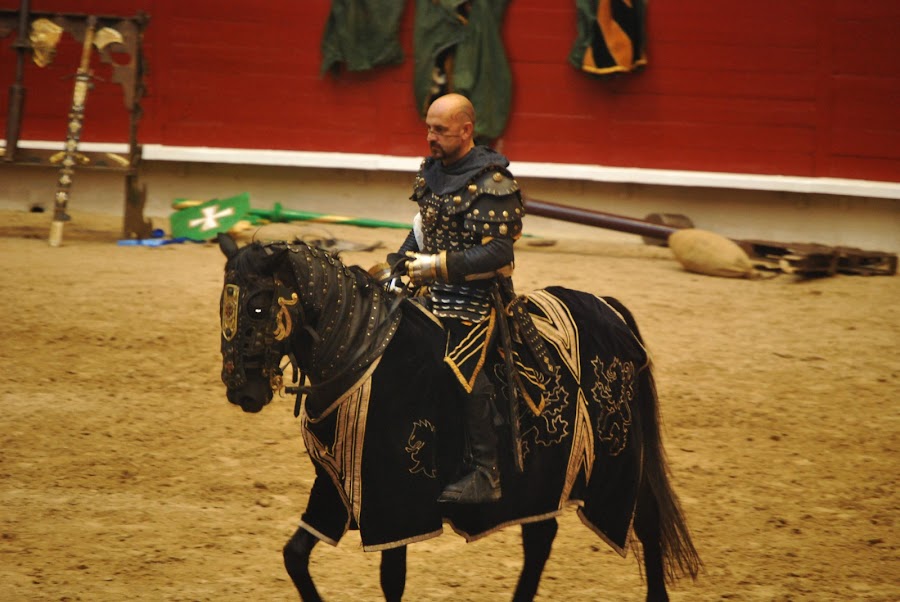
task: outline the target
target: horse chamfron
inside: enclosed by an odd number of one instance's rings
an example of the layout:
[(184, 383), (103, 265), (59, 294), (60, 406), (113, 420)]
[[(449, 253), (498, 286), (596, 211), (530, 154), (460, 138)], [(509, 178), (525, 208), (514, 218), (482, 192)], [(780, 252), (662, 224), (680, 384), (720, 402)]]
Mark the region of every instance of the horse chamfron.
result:
[(548, 287), (521, 298), (554, 360), (553, 370), (536, 369), (526, 346), (513, 337), (511, 347), (485, 356), (485, 369), (496, 389), (497, 422), (501, 445), (502, 498), (498, 502), (476, 505), (437, 503), (444, 485), (455, 477), (467, 445), (458, 412), (452, 411), (457, 388), (443, 360), (445, 337), (441, 324), (419, 300), (386, 291), (361, 268), (346, 266), (335, 256), (304, 244), (254, 243), (240, 250), (228, 236), (219, 236), (227, 261), (221, 308), (223, 371), (228, 400), (249, 412), (260, 411), (283, 385), (280, 363), (286, 355), (302, 377), (296, 412), (301, 418), (304, 442), (317, 476), (298, 530), (284, 548), (285, 565), (303, 600), (320, 599), (308, 570), (309, 555), (318, 540), (336, 544), (348, 529), (358, 529), (365, 550), (382, 552), (381, 581), (386, 600), (400, 600), (405, 586), (406, 545), (440, 535), (445, 524), (471, 542), (511, 525), (522, 525), (525, 562), (513, 600), (533, 599), (557, 529), (556, 518), (569, 505), (577, 506), (581, 521), (624, 556), (633, 532), (642, 545), (648, 600), (667, 600), (666, 583), (684, 575), (696, 577), (701, 564), (670, 483), (660, 439), (656, 393), (647, 356), (633, 317), (619, 301), (561, 287)]

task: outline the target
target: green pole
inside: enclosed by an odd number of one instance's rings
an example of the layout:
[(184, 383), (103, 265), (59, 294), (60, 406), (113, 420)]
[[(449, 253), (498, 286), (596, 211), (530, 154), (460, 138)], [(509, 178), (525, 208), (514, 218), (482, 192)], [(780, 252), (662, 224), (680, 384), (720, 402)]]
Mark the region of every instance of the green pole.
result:
[(272, 210), (250, 208), (248, 216), (273, 222), (306, 221), (317, 223), (325, 223), (366, 227), (374, 227), (401, 229), (408, 230), (412, 227), (411, 223), (403, 223), (352, 217), (305, 211), (291, 210), (285, 210), (280, 203), (276, 203)]

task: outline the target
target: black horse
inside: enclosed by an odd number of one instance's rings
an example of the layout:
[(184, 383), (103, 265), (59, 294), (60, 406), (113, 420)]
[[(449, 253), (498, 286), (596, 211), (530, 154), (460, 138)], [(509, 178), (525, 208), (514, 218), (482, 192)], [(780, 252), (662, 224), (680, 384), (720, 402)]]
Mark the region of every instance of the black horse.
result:
[(437, 503), (437, 498), (465, 452), (463, 429), (454, 406), (457, 386), (443, 362), (445, 338), (440, 322), (415, 298), (388, 292), (362, 268), (344, 265), (335, 255), (301, 243), (253, 243), (241, 249), (224, 234), (219, 243), (227, 258), (221, 306), (223, 377), (229, 401), (249, 412), (259, 412), (283, 386), (281, 362), (287, 356), (301, 377), (299, 390), (295, 414), (301, 414), (304, 441), (317, 475), (299, 528), (284, 547), (284, 564), (303, 600), (320, 600), (308, 568), (311, 551), (319, 540), (335, 545), (348, 529), (358, 529), (365, 551), (381, 551), (381, 584), (386, 600), (401, 600), (406, 582), (406, 544), (438, 536), (446, 523), (470, 542), (510, 525), (521, 525), (525, 560), (513, 600), (533, 600), (557, 530), (556, 518), (568, 505), (576, 505), (582, 522), (624, 557), (634, 532), (642, 545), (648, 600), (667, 600), (666, 583), (685, 575), (696, 577), (702, 566), (670, 482), (660, 435), (656, 392), (647, 356), (631, 313), (618, 301), (554, 286), (521, 298), (557, 364), (552, 370), (534, 370), (520, 341), (485, 357), (485, 369), (495, 384), (500, 431), (502, 499), (496, 503), (469, 505)]

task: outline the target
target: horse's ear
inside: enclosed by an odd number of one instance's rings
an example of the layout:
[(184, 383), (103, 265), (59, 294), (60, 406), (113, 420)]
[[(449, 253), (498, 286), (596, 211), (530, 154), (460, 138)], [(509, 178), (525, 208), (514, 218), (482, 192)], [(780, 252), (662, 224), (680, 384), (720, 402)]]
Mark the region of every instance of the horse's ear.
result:
[(238, 251), (238, 247), (235, 241), (229, 234), (220, 232), (217, 236), (217, 240), (220, 247), (226, 258), (231, 259)]

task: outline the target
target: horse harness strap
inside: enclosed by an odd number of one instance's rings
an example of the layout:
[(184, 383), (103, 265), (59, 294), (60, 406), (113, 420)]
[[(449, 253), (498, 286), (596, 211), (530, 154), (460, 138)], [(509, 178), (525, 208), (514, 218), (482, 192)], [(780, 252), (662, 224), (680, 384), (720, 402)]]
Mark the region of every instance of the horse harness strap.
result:
[(552, 377), (556, 371), (556, 367), (544, 341), (537, 329), (531, 316), (526, 307), (527, 297), (523, 295), (516, 295), (512, 287), (511, 281), (506, 278), (499, 278), (499, 294), (495, 300), (500, 309), (501, 318), (509, 323), (512, 336), (523, 343), (531, 356), (533, 366), (548, 377)]

